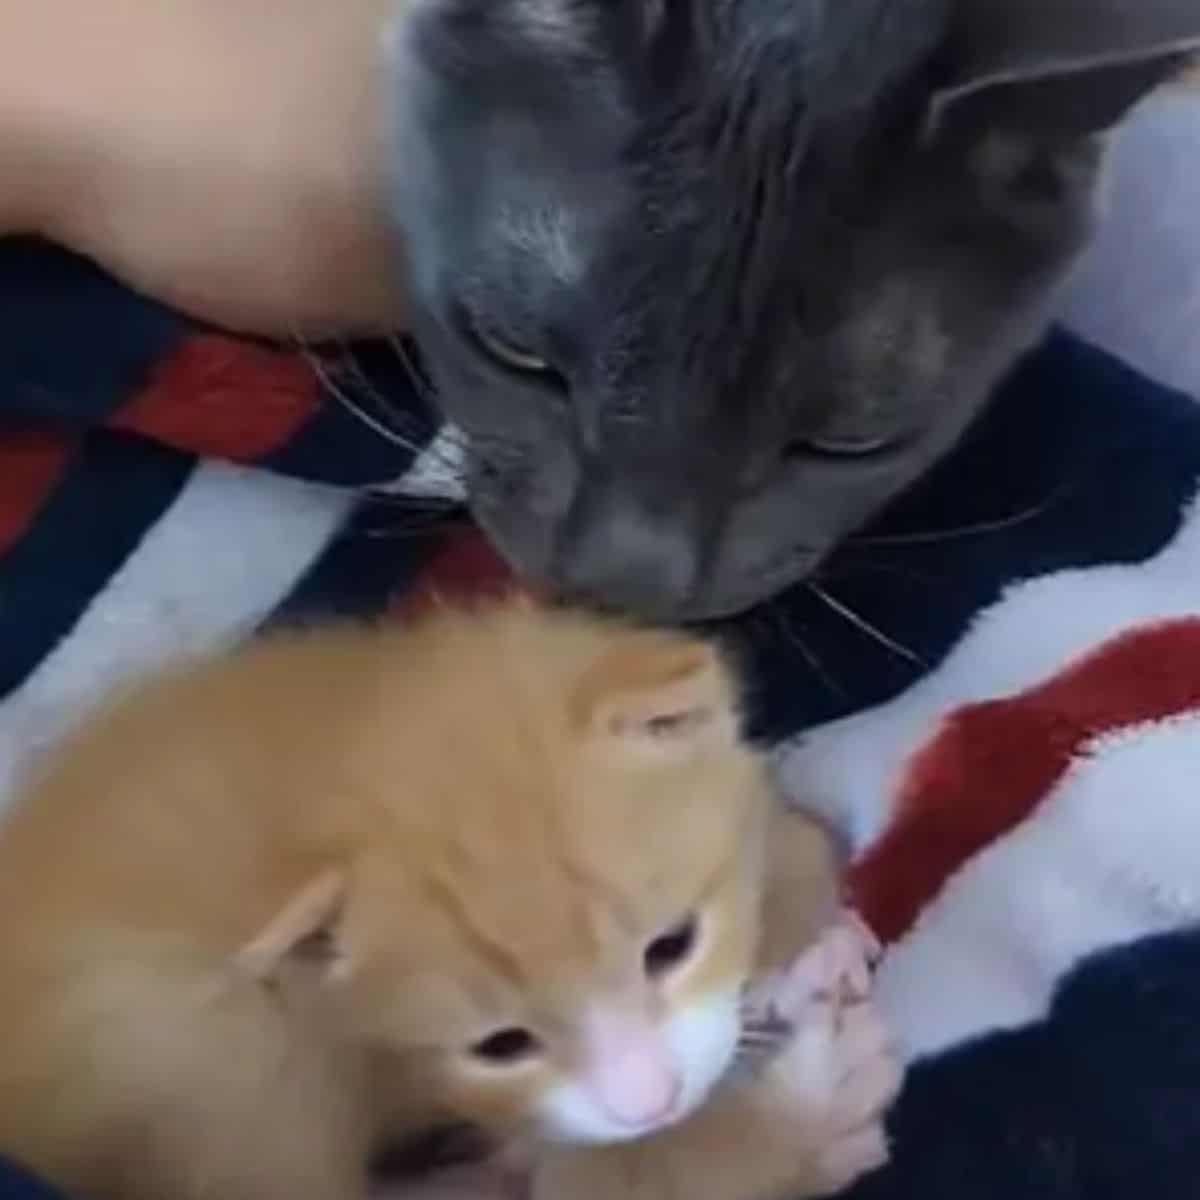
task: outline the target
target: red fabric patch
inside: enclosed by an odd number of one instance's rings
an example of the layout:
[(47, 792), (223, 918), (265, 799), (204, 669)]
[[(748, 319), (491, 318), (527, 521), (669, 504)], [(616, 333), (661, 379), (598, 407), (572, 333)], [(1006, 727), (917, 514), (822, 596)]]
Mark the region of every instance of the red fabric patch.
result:
[(1191, 618), (1138, 628), (1108, 642), (1046, 682), (1015, 697), (967, 706), (948, 716), (937, 734), (913, 756), (899, 790), (893, 823), (851, 869), (847, 883), (854, 902), (881, 939), (891, 943), (902, 937), (962, 863), (1027, 818), (1054, 786), (1088, 740), (1117, 729), (1193, 710), (1200, 705), (1200, 620)]
[(299, 356), (214, 335), (200, 335), (187, 339), (177, 352), (156, 368), (147, 386), (110, 420), (111, 427), (138, 433), (192, 454), (251, 463), (285, 446), (317, 412), (322, 400), (318, 378)]
[(399, 597), (393, 611), (400, 617), (411, 618), (441, 601), (463, 601), (500, 596), (516, 590), (517, 584), (510, 569), (481, 531), (469, 526), (451, 534), (426, 566), (414, 586)]
[(53, 492), (64, 472), (77, 444), (74, 440), (39, 431), (6, 431), (0, 443), (0, 555), (4, 554), (23, 536)]

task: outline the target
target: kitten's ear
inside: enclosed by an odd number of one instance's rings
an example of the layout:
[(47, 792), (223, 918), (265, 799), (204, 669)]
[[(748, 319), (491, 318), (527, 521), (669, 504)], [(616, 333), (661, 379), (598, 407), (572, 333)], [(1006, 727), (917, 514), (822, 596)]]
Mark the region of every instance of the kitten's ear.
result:
[(588, 740), (658, 759), (684, 757), (705, 746), (734, 743), (740, 734), (736, 690), (729, 672), (714, 648), (704, 643), (651, 638), (637, 639), (607, 654), (587, 672), (577, 692), (573, 709), (578, 726)]
[(1188, 55), (1200, 51), (1200, 2), (1196, 0), (953, 0), (947, 56), (950, 78), (932, 100), (927, 128), (932, 133), (960, 113), (980, 107), (992, 122), (1037, 133), (1075, 135), (1098, 133), (1116, 126), (1139, 99), (1182, 67)]
[(340, 870), (328, 870), (317, 876), (291, 896), (255, 937), (241, 949), (236, 958), (238, 967), (255, 978), (264, 981), (276, 980), (287, 966), (303, 964), (314, 967), (326, 978), (336, 977), (344, 968), (345, 963), (339, 940), (339, 927), (345, 899), (345, 876)]

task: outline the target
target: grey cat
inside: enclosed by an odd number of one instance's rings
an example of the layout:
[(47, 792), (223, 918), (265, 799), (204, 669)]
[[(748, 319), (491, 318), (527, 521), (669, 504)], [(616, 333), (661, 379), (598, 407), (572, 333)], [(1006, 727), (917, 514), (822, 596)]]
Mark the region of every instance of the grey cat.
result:
[(1200, 42), (1200, 0), (401, 0), (394, 35), (394, 206), (409, 270), (414, 326), (449, 418), (467, 435), (469, 500), (476, 515), (517, 569), (567, 594), (663, 619), (703, 619), (743, 609), (812, 571), (824, 554), (955, 443), (999, 377), (1042, 331), (1054, 291), (1085, 244), (1096, 218), (1108, 132)]

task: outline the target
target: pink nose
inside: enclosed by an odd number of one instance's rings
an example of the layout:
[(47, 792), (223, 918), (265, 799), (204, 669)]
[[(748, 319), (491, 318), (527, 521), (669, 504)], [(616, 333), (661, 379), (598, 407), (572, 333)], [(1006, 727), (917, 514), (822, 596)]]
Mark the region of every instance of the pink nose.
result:
[(605, 1022), (594, 1027), (594, 1034), (600, 1035), (593, 1044), (589, 1083), (595, 1102), (610, 1121), (631, 1130), (652, 1127), (669, 1119), (679, 1104), (682, 1090), (682, 1080), (661, 1032), (644, 1025), (622, 1022)]
[(643, 1069), (643, 1065), (628, 1062), (623, 1073), (624, 1077), (603, 1090), (598, 1098), (605, 1115), (616, 1124), (632, 1130), (655, 1127), (669, 1119), (679, 1103), (682, 1083), (674, 1072)]

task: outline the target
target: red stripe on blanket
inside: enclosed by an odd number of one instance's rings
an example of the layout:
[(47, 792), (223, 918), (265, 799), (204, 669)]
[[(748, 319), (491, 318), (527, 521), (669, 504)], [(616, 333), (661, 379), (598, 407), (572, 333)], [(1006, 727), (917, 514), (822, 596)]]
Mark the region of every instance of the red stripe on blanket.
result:
[(1112, 640), (1041, 685), (1011, 698), (967, 706), (948, 716), (934, 737), (913, 756), (900, 787), (892, 825), (852, 868), (847, 882), (855, 903), (881, 939), (893, 943), (910, 929), (918, 915), (966, 860), (1028, 818), (1091, 739), (1108, 732), (1190, 711), (1200, 705), (1200, 619), (1186, 619), (1141, 627)]
[(473, 527), (466, 527), (460, 531), (450, 534), (422, 571), (414, 586), (399, 596), (393, 611), (402, 618), (412, 618), (440, 601), (468, 601), (505, 595), (517, 588), (510, 569), (481, 532)]
[(76, 447), (75, 441), (40, 431), (16, 431), (6, 432), (0, 444), (0, 556), (5, 553), (21, 539), (53, 492)]
[(299, 356), (213, 335), (200, 335), (187, 339), (178, 351), (156, 369), (147, 386), (115, 415), (110, 425), (153, 438), (192, 454), (252, 463), (285, 446), (321, 407), (320, 382), (308, 364)]

